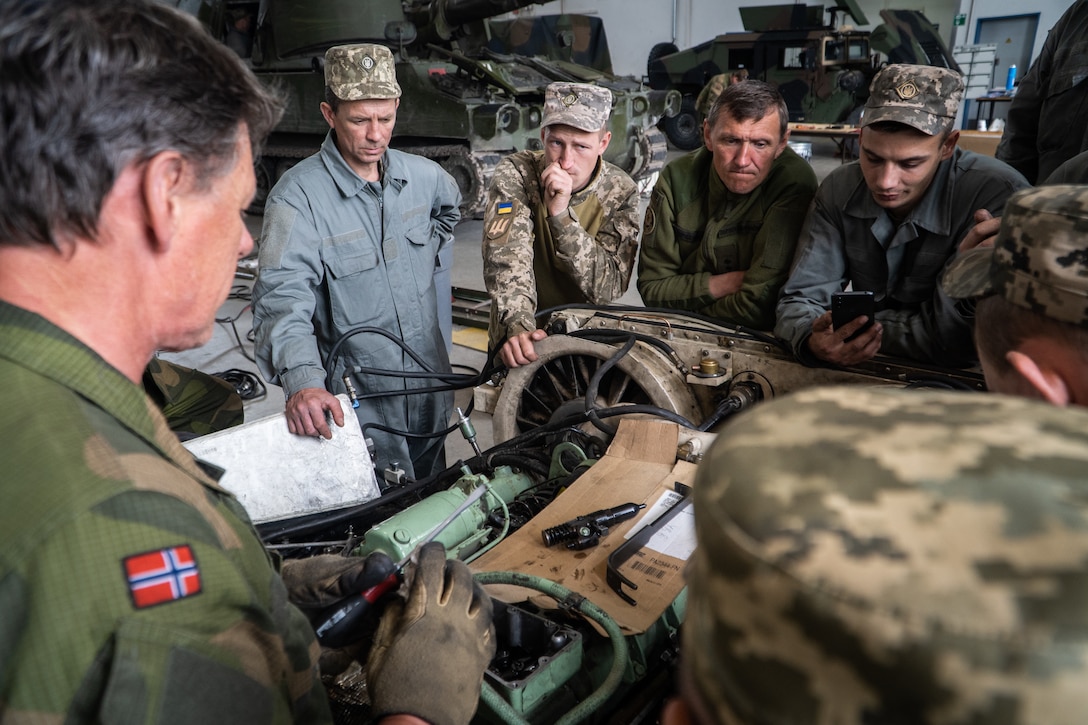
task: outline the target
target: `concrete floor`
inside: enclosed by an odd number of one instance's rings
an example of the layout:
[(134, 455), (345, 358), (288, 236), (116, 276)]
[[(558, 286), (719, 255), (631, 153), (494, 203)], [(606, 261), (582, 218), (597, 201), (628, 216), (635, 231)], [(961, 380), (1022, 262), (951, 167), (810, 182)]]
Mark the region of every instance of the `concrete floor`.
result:
[[(164, 353), (161, 357), (212, 374), (234, 369), (256, 372), (256, 365), (252, 362), (253, 346), (247, 337), (253, 323), (248, 299), (253, 280), (244, 274), (235, 280), (238, 296), (225, 301), (216, 317), (221, 320), (235, 320), (217, 323), (213, 338), (202, 347), (179, 353)], [(483, 291), (482, 261), (480, 253), (480, 242), (482, 238), (482, 220), (464, 220), (456, 227), (451, 278), (454, 287)], [(281, 413), (284, 407), (283, 389), (266, 382), (267, 393), (263, 398), (245, 401), (246, 420), (251, 421)], [(820, 181), (841, 163), (834, 143), (827, 139), (811, 139), (812, 154), (811, 163)], [(450, 362), (479, 370), (485, 363), (485, 353), (454, 343)], [(477, 431), (479, 445), (485, 450), (493, 444), (489, 414), (474, 412), (471, 419)], [(460, 458), (472, 457), (473, 453), (468, 443), (455, 433), (447, 438), (447, 461), (451, 464)], [(642, 305), (633, 279), (627, 293), (617, 301), (622, 304)], [(255, 238), (259, 241), (261, 217), (252, 215), (247, 222)], [(471, 390), (457, 392), (456, 404), (464, 409), (471, 398)], [(239, 269), (255, 270), (255, 259), (248, 259)], [(673, 150), (669, 155), (670, 160), (684, 153)], [(648, 201), (648, 194), (643, 200), (643, 207)], [(807, 143), (810, 139), (797, 139)]]

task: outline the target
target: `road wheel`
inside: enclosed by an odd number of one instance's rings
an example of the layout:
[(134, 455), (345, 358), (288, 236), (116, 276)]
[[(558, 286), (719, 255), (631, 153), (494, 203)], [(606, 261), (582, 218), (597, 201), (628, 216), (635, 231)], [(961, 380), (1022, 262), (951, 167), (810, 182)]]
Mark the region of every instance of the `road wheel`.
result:
[(691, 96), (684, 96), (680, 111), (674, 117), (666, 117), (661, 120), (661, 126), (671, 143), (680, 150), (689, 151), (698, 148), (703, 142), (702, 119), (695, 106), (695, 99)]
[(482, 215), (489, 179), (485, 174), (480, 162), (468, 149), (462, 149), (443, 158), (439, 162), (442, 168), (453, 177), (461, 193), (462, 198), (461, 209), (463, 218), (475, 218)]
[(655, 44), (650, 50), (647, 61), (647, 73), (648, 83), (651, 88), (655, 90), (667, 90), (669, 87), (669, 81), (668, 74), (663, 65), (654, 62), (665, 56), (678, 52), (678, 48), (675, 44), (668, 42)]
[[(595, 372), (617, 352), (617, 346), (561, 335), (552, 335), (534, 345), (539, 358), (528, 365), (511, 370), (505, 379), (493, 413), (493, 432), (495, 443), (508, 440), (517, 434), (584, 410), (588, 385)], [(638, 345), (606, 373), (599, 386), (595, 403), (600, 408), (627, 404), (647, 404), (673, 411), (690, 418), (699, 415), (693, 395), (681, 376), (658, 354)]]

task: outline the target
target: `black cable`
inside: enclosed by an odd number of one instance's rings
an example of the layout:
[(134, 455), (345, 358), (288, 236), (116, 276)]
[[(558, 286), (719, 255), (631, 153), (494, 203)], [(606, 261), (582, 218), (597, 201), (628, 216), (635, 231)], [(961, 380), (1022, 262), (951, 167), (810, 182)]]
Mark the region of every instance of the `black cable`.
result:
[(617, 431), (616, 427), (605, 423), (595, 413), (597, 393), (600, 383), (606, 373), (610, 370), (625, 356), (632, 350), (636, 342), (635, 336), (630, 336), (625, 344), (597, 369), (589, 380), (585, 397), (585, 411), (591, 423), (600, 430), (610, 436), (614, 436)]
[(234, 387), (236, 393), (244, 400), (256, 400), (263, 399), (267, 394), (267, 389), (260, 377), (255, 373), (235, 368), (226, 371), (212, 374), (213, 376), (224, 380)]
[[(229, 323), (234, 335), (237, 346), (245, 358), (252, 362), (256, 363), (255, 357), (248, 352), (242, 342), (241, 337), (236, 324), (237, 322), (247, 310), (251, 308), (252, 304), (246, 304), (234, 317), (219, 318), (215, 318), (216, 323)], [(238, 299), (245, 299), (242, 297), (234, 297)], [(247, 332), (247, 340), (249, 334)], [(232, 298), (234, 293), (232, 291)]]
[(349, 338), (362, 333), (378, 334), (394, 343), (420, 366), (421, 371), (392, 370), (355, 366), (346, 371), (350, 374), (360, 374), (407, 379), (433, 379), (447, 381), (446, 385), (378, 391), (373, 391), (356, 396), (358, 400), (377, 398), (454, 391), (477, 386), (490, 378), (497, 367), (490, 365), (479, 371), (473, 369), (474, 375), (437, 371), (430, 365), (402, 339), (384, 329), (371, 326), (360, 326), (345, 331), (333, 345), (325, 362), (326, 376), (326, 389), (333, 390), (332, 368), (339, 350)]
[(786, 342), (770, 334), (690, 311), (665, 308), (643, 307), (619, 305), (566, 304), (539, 311), (535, 316), (538, 320), (549, 316), (554, 312), (568, 309), (573, 310), (589, 310), (609, 319), (618, 319), (617, 313), (626, 313), (639, 318), (639, 323), (662, 325), (662, 321), (652, 319), (651, 315), (680, 317), (709, 325), (714, 329), (698, 328), (688, 328), (683, 325), (671, 324), (672, 328), (712, 334), (721, 334), (722, 329), (732, 331), (778, 347), (784, 351), (793, 354)]

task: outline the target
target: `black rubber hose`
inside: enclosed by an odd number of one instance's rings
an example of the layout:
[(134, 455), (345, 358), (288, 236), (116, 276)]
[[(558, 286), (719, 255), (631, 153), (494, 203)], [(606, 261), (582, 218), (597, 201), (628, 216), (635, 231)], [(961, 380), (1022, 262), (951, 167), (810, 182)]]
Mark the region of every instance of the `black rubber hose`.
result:
[(624, 345), (597, 369), (591, 377), (587, 389), (585, 399), (585, 411), (591, 423), (600, 430), (610, 436), (614, 436), (617, 431), (616, 427), (606, 424), (597, 416), (595, 403), (599, 386), (605, 374), (633, 349), (636, 342), (635, 337), (631, 336)]

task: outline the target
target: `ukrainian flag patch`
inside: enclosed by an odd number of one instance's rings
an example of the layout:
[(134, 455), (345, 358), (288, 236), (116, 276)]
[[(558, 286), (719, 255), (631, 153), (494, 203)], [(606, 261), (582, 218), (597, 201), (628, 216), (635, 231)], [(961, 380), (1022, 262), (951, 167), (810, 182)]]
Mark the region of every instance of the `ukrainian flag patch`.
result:
[(512, 213), (513, 209), (513, 202), (497, 202), (496, 213), (499, 215), (503, 215)]

